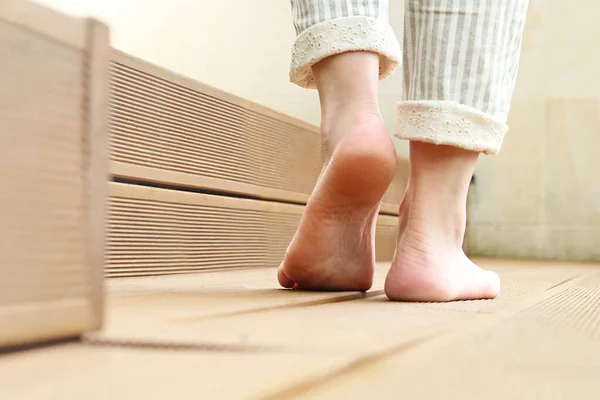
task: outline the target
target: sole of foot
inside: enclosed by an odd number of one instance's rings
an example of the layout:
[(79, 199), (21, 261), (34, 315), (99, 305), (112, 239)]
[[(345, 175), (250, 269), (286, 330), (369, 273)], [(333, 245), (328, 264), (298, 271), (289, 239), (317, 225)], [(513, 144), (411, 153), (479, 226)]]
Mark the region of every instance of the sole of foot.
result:
[(304, 290), (342, 291), (367, 291), (372, 286), (375, 261), (374, 242), (374, 230), (382, 197), (394, 176), (397, 158), (393, 144), (382, 123), (378, 122), (355, 124), (336, 147), (329, 162), (325, 167), (308, 202), (296, 233), (287, 250), (284, 260), (278, 270), (278, 280), (282, 287)]

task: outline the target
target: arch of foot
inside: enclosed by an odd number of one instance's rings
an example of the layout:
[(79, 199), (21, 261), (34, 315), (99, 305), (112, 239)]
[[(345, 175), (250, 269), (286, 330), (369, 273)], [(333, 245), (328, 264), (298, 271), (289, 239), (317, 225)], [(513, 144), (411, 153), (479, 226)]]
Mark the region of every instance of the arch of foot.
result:
[(350, 51), (367, 51), (374, 52), (380, 55), (380, 79), (384, 79), (392, 74), (402, 60), (401, 49), (396, 37), (388, 22), (388, 0), (309, 0), (292, 0), (292, 15), (297, 36), (292, 46), (290, 69), (290, 81), (304, 88), (316, 88), (314, 77), (312, 71), (312, 66), (327, 57)]

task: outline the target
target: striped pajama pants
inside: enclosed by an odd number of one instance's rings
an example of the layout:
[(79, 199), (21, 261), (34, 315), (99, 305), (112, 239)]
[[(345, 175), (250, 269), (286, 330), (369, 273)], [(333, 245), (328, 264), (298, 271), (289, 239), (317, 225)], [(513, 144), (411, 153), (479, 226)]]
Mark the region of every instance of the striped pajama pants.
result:
[(522, 37), (529, 0), (405, 0), (403, 52), (388, 21), (388, 0), (291, 0), (293, 20), (297, 35), (292, 47), (290, 70), (290, 80), (301, 87), (316, 88), (311, 66), (326, 57), (348, 51), (371, 51), (380, 55), (380, 79), (384, 79), (393, 73), (398, 65), (403, 64), (403, 83), (402, 100), (397, 105), (395, 133), (398, 138), (453, 146), (494, 155), (499, 151), (508, 128), (506, 122), (518, 70)]

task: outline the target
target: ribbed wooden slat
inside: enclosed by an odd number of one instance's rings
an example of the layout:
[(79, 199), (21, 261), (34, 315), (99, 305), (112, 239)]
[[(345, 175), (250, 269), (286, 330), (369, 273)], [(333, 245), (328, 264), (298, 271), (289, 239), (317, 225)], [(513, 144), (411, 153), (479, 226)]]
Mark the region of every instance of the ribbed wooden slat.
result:
[[(275, 267), (280, 263), (299, 223), (304, 207), (302, 206), (247, 199), (233, 198), (117, 183), (112, 183), (109, 212), (107, 265), (106, 272), (109, 276), (123, 276), (194, 272), (201, 270), (228, 268)], [(395, 246), (396, 230), (396, 217), (379, 216), (377, 231), (377, 260), (391, 260)]]
[(397, 242), (397, 218), (395, 217), (380, 215), (376, 229), (376, 259), (379, 261), (388, 261), (392, 260), (395, 250)]
[(26, 344), (77, 335), (100, 327), (102, 319), (102, 288), (104, 228), (104, 210), (107, 198), (108, 154), (108, 89), (109, 45), (107, 28), (97, 22), (75, 19), (23, 0), (5, 0), (0, 3), (0, 291), (0, 347)]
[[(111, 69), (111, 145), (112, 173), (118, 177), (214, 191), (248, 195), (256, 198), (306, 204), (321, 170), (320, 137), (318, 128), (154, 66), (114, 50)], [(403, 163), (396, 179), (386, 194), (381, 209), (382, 213), (395, 214), (406, 184), (406, 167)]]

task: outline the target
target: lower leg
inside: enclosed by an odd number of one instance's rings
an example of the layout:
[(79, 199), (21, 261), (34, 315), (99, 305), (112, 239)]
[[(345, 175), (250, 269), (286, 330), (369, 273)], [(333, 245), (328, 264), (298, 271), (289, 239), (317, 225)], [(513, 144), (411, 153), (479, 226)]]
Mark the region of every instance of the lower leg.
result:
[(470, 180), (479, 153), (495, 154), (499, 151), (507, 128), (506, 119), (518, 69), (520, 46), (528, 0), (517, 0), (443, 3), (418, 0), (406, 0), (405, 37), (404, 101), (397, 106), (396, 136), (410, 141), (411, 173), (409, 186), (400, 208), (400, 233), (395, 258), (386, 281), (386, 292), (392, 300), (439, 301), (492, 298), (498, 294), (500, 285), (497, 274), (479, 269), (461, 251), (466, 221), (466, 198)]
[(385, 130), (379, 113), (377, 100), (379, 69), (379, 55), (367, 52), (350, 52), (330, 57), (312, 66), (321, 102), (322, 120), (322, 143), (324, 166), (318, 182), (309, 200), (297, 231), (286, 253), (285, 259), (279, 269), (278, 278), (281, 285), (288, 288), (331, 290), (368, 290), (371, 286), (375, 260), (374, 253), (374, 227), (382, 197), (393, 178), (396, 166), (396, 154), (390, 138)]
[(400, 208), (399, 237), (398, 246), (393, 264), (386, 281), (386, 293), (391, 300), (428, 301), (447, 301), (463, 299), (475, 299), (495, 297), (499, 293), (500, 283), (496, 273), (482, 270), (470, 261), (462, 251), (462, 247), (466, 221), (466, 201), (469, 184), (479, 153), (448, 146), (441, 146), (415, 141), (410, 143), (410, 179), (408, 188)]
[(370, 124), (381, 123), (378, 101), (378, 72), (379, 58), (377, 54), (366, 52), (348, 52), (326, 58), (312, 67), (318, 91), (321, 108), (322, 153), (324, 163), (327, 164), (338, 144), (351, 133), (352, 125), (365, 123)]

